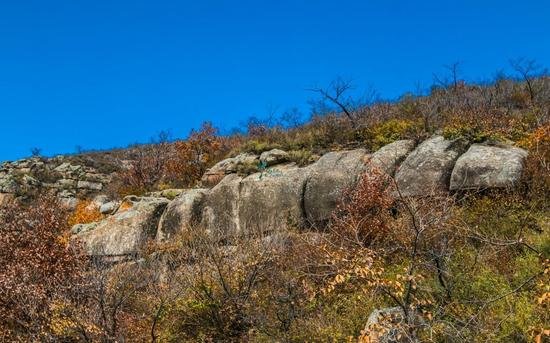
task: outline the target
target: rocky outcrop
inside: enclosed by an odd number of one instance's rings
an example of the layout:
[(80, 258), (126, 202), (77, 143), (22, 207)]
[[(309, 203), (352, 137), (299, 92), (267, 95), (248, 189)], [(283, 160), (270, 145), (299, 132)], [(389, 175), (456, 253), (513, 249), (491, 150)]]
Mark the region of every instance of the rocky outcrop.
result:
[(231, 174), (223, 178), (223, 180), (210, 190), (206, 197), (202, 218), (202, 223), (208, 231), (214, 234), (231, 233), (240, 233), (240, 227), (238, 211), (241, 177), (235, 174)]
[(289, 159), (289, 154), (286, 152), (282, 150), (278, 149), (273, 149), (268, 151), (264, 152), (260, 155), (259, 160), (267, 167), (279, 164), (281, 164), (288, 161)]
[(97, 223), (89, 224), (85, 227), (73, 228), (73, 231), (79, 231), (76, 237), (82, 242), (89, 255), (96, 256), (110, 256), (115, 257), (136, 254), (147, 240), (155, 238), (160, 218), (169, 202), (166, 198), (141, 198), (133, 197), (125, 200), (115, 215), (109, 217)]
[(441, 136), (435, 136), (423, 142), (412, 152), (408, 156), (399, 168), (395, 177), (400, 193), (404, 196), (424, 196), (448, 191), (450, 178), (455, 162), (467, 146), (462, 140), (458, 140), (450, 141)]
[(111, 182), (112, 176), (112, 170), (117, 170), (114, 165), (105, 168), (111, 173), (101, 172), (91, 165), (79, 164), (87, 159), (59, 156), (52, 158), (45, 158), (35, 157), (12, 162), (5, 162), (0, 165), (0, 193), (6, 193), (23, 198), (31, 194), (46, 190), (54, 193), (67, 207), (75, 207), (78, 198), (90, 198), (104, 190), (105, 186)]
[[(97, 223), (74, 226), (73, 231), (84, 243), (91, 255), (131, 255), (137, 253), (147, 239), (169, 240), (176, 234), (197, 224), (222, 241), (232, 236), (253, 234), (272, 235), (288, 226), (323, 228), (328, 222), (346, 190), (351, 189), (363, 173), (368, 173), (377, 168), (390, 175), (394, 174), (401, 194), (405, 196), (425, 196), (444, 191), (491, 187), (505, 187), (517, 181), (520, 176), (526, 152), (520, 149), (508, 146), (493, 146), (474, 144), (466, 153), (462, 154), (467, 147), (462, 140), (447, 140), (440, 136), (435, 136), (415, 147), (415, 142), (407, 140), (396, 141), (369, 155), (365, 149), (329, 152), (309, 166), (299, 167), (293, 163), (278, 163), (289, 158), (283, 151), (272, 150), (261, 155), (242, 154), (217, 164), (205, 176), (217, 175), (222, 180), (209, 189), (173, 190), (151, 193), (154, 197), (126, 197), (122, 203), (108, 201), (107, 197), (95, 197), (94, 204), (109, 217)], [(252, 173), (246, 176), (246, 166), (253, 166)], [(77, 170), (66, 165), (61, 170)]]
[(372, 167), (376, 168), (391, 176), (394, 176), (397, 169), (410, 152), (415, 148), (415, 142), (411, 140), (399, 140), (385, 146), (373, 153), (368, 163)]
[(513, 186), (520, 179), (523, 167), (523, 160), (527, 155), (527, 151), (516, 147), (508, 146), (492, 146), (480, 144), (474, 144), (457, 160), (451, 175), (450, 186), (450, 190), (462, 190), (488, 188), (501, 188)]
[(172, 201), (170, 203), (160, 219), (158, 230), (156, 238), (160, 241), (168, 240), (176, 234), (189, 228), (189, 226), (196, 224), (200, 219), (204, 198), (207, 191), (206, 189), (191, 189), (183, 192)]
[(299, 226), (303, 225), (303, 209), (302, 209), (304, 189), (309, 173), (308, 168), (299, 168), (294, 165), (284, 165), (268, 169), (264, 172), (252, 174), (240, 181), (240, 190), (238, 204), (239, 229), (245, 232), (267, 232), (285, 228), (289, 225)]
[(239, 170), (248, 166), (254, 166), (258, 165), (259, 161), (259, 157), (256, 155), (248, 153), (242, 153), (235, 157), (226, 159), (219, 162), (209, 169), (206, 172), (201, 179), (202, 185), (206, 187), (212, 187), (219, 183), (225, 176), (230, 174), (237, 173)]
[(332, 214), (342, 196), (344, 191), (352, 186), (357, 181), (361, 174), (365, 169), (365, 163), (368, 157), (365, 149), (358, 149), (349, 151), (331, 152), (324, 155), (315, 163), (307, 168), (309, 176), (305, 185), (303, 209), (307, 222), (314, 226), (324, 225)]

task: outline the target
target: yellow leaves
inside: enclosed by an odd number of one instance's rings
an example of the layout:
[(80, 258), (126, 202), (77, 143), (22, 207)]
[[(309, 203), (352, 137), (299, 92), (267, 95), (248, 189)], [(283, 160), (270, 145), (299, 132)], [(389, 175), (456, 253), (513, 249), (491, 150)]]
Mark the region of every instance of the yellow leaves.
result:
[(93, 222), (101, 220), (103, 216), (99, 211), (99, 209), (92, 201), (88, 200), (79, 201), (73, 213), (69, 218), (68, 223), (70, 227), (76, 224), (84, 224)]

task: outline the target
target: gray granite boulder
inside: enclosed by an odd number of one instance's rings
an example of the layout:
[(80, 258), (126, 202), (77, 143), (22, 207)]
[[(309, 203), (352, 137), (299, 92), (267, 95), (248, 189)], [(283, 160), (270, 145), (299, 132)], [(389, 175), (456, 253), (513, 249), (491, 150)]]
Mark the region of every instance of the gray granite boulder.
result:
[(330, 152), (324, 155), (315, 163), (307, 167), (309, 170), (309, 176), (305, 186), (303, 207), (305, 216), (308, 224), (315, 226), (324, 226), (334, 212), (345, 191), (354, 186), (354, 185), (365, 170), (365, 163), (369, 157), (363, 148), (349, 151)]
[(286, 152), (282, 150), (278, 149), (271, 149), (273, 150), (266, 151), (261, 154), (259, 160), (264, 163), (265, 163), (266, 166), (271, 166), (283, 163), (288, 161), (289, 159), (289, 154)]
[(413, 140), (399, 140), (381, 148), (372, 154), (368, 164), (373, 167), (378, 168), (390, 176), (394, 176), (395, 173), (399, 166), (407, 156), (414, 148), (415, 144)]
[(248, 176), (241, 181), (238, 205), (238, 212), (240, 229), (245, 233), (260, 232), (270, 232), (292, 226), (302, 226), (304, 214), (302, 207), (305, 186), (309, 173), (309, 168), (299, 168), (292, 164), (272, 167), (261, 173), (256, 173)]
[(111, 256), (132, 255), (137, 253), (149, 239), (154, 239), (157, 231), (159, 220), (169, 201), (164, 198), (140, 198), (134, 197), (126, 200), (126, 206), (121, 206), (115, 215), (109, 217), (95, 224), (93, 228), (87, 231), (79, 233), (76, 237), (82, 242), (89, 255), (98, 256)]
[(251, 165), (257, 165), (259, 161), (258, 156), (253, 154), (247, 153), (243, 153), (234, 157), (222, 160), (207, 170), (201, 179), (203, 186), (208, 187), (212, 187), (218, 184), (226, 175), (235, 173), (244, 166)]
[(451, 175), (450, 186), (450, 190), (462, 190), (488, 188), (500, 188), (513, 186), (520, 179), (523, 168), (523, 161), (527, 156), (527, 151), (513, 146), (492, 146), (480, 144), (474, 144), (457, 160)]
[(161, 241), (170, 239), (174, 235), (187, 229), (198, 222), (202, 213), (202, 207), (207, 189), (190, 189), (185, 191), (184, 191), (172, 201), (170, 203), (160, 219), (159, 226), (156, 239)]
[(201, 223), (207, 230), (213, 234), (223, 235), (227, 233), (236, 233), (240, 232), (240, 228), (238, 210), (239, 203), (240, 183), (243, 178), (235, 174), (232, 174), (225, 177), (214, 187), (207, 193), (204, 204)]
[(466, 148), (466, 143), (462, 140), (458, 140), (450, 141), (441, 136), (435, 136), (420, 144), (415, 150), (411, 152), (399, 168), (396, 174), (395, 178), (400, 191), (403, 196), (425, 196), (448, 191), (450, 178), (455, 162)]

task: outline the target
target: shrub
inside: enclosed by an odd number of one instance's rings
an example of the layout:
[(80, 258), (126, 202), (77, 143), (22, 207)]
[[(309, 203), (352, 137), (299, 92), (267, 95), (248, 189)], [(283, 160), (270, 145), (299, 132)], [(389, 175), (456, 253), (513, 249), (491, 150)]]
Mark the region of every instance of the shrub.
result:
[(56, 341), (61, 338), (50, 324), (56, 311), (56, 304), (62, 303), (68, 306), (75, 306), (82, 301), (81, 297), (86, 287), (85, 278), (86, 262), (80, 249), (74, 245), (70, 245), (64, 236), (67, 229), (67, 219), (65, 213), (54, 198), (42, 195), (36, 201), (33, 206), (28, 207), (18, 204), (13, 204), (0, 211), (0, 224), (2, 231), (0, 238), (0, 262), (2, 266), (0, 277), (0, 331), (5, 341)]
[(410, 120), (396, 119), (392, 119), (378, 124), (368, 129), (367, 134), (368, 144), (373, 151), (393, 142), (401, 139), (410, 138), (414, 138), (421, 128), (418, 123)]
[(364, 173), (361, 177), (356, 187), (346, 192), (340, 204), (334, 214), (332, 222), (332, 230), (338, 234), (345, 235), (351, 239), (355, 239), (357, 244), (361, 246), (370, 246), (382, 240), (388, 239), (388, 235), (390, 232), (391, 208), (393, 203), (393, 199), (390, 193), (390, 181), (386, 174), (375, 168)]
[(174, 142), (174, 156), (166, 163), (166, 182), (172, 184), (179, 186), (191, 187), (200, 179), (206, 170), (208, 168), (218, 161), (228, 152), (230, 147), (226, 145), (227, 141), (217, 135), (217, 130), (209, 123), (204, 123), (199, 131), (193, 130), (187, 140)]
[(85, 224), (95, 222), (103, 219), (103, 215), (100, 213), (99, 209), (92, 201), (88, 200), (82, 200), (78, 202), (74, 211), (69, 217), (68, 222), (69, 226), (72, 226), (76, 224)]

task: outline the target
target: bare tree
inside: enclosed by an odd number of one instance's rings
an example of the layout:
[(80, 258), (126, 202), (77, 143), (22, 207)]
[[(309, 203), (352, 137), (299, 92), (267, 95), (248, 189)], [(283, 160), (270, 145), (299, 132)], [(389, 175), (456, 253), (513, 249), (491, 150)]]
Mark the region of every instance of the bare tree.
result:
[(534, 60), (527, 60), (523, 58), (519, 58), (514, 60), (510, 60), (510, 64), (515, 71), (519, 74), (521, 79), (525, 82), (531, 101), (534, 101), (537, 94), (536, 79), (542, 76), (547, 72)]
[(356, 120), (354, 113), (357, 107), (353, 100), (351, 96), (347, 96), (350, 90), (355, 89), (351, 82), (340, 77), (339, 77), (330, 83), (329, 87), (326, 88), (314, 87), (307, 90), (320, 94), (324, 100), (327, 100), (338, 107), (348, 118), (354, 127), (358, 126)]

